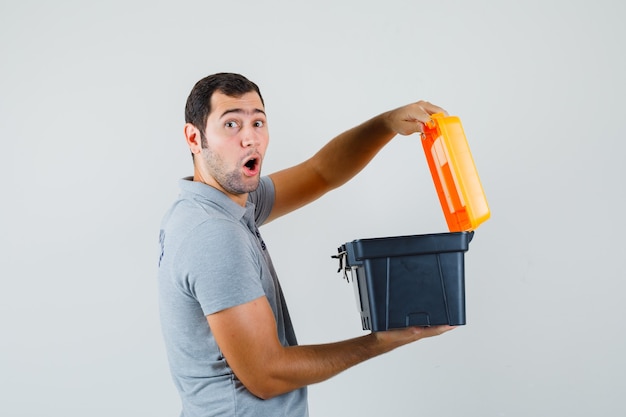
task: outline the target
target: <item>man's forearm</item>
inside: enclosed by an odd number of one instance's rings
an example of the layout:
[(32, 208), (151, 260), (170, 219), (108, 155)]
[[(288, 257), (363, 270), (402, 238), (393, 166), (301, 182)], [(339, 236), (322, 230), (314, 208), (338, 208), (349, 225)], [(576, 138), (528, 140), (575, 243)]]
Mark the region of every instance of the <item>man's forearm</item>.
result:
[(326, 183), (330, 190), (336, 188), (348, 181), (364, 168), (381, 149), (397, 134), (389, 128), (386, 119), (388, 113), (383, 113), (337, 136), (328, 143), (308, 161), (310, 165)]
[(266, 362), (265, 377), (255, 386), (247, 386), (251, 391), (262, 398), (270, 398), (298, 388), (326, 380), (362, 362), (388, 352), (396, 348), (423, 338), (438, 335), (453, 328), (446, 326), (435, 326), (428, 328), (407, 328), (370, 334), (355, 338), (333, 343), (317, 345), (291, 346), (281, 349), (277, 356)]
[(424, 124), (431, 120), (432, 114), (441, 112), (445, 113), (445, 110), (426, 101), (419, 101), (381, 114), (337, 136), (325, 146), (307, 162), (323, 179), (329, 189), (335, 188), (345, 183), (365, 167), (371, 160), (396, 134), (407, 135), (423, 131)]

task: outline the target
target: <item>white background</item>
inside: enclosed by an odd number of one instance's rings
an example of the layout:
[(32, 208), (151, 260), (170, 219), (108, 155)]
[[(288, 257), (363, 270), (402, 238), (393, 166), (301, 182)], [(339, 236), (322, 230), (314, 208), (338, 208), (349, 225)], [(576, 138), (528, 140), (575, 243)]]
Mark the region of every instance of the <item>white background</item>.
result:
[[(479, 228), (466, 255), (467, 325), (445, 335), (396, 350), (310, 388), (311, 416), (623, 416), (626, 411), (624, 226), (626, 164), (624, 158), (626, 5), (620, 1), (378, 1), (252, 2), (5, 0), (0, 5), (0, 185), (3, 194), (0, 220), (0, 416), (177, 416), (180, 404), (169, 374), (158, 321), (156, 270), (158, 231), (161, 217), (178, 192), (177, 179), (192, 173), (191, 159), (182, 135), (184, 101), (195, 81), (218, 70), (240, 72), (259, 84), (265, 97), (272, 140), (264, 168), (265, 174), (302, 161), (340, 132), (380, 112), (424, 98), (461, 117), (493, 216)], [(447, 231), (417, 135), (397, 138), (353, 181), (311, 205), (262, 229), (283, 283), (301, 343), (324, 343), (363, 334), (351, 285), (342, 280), (332, 256), (339, 245), (353, 239)]]

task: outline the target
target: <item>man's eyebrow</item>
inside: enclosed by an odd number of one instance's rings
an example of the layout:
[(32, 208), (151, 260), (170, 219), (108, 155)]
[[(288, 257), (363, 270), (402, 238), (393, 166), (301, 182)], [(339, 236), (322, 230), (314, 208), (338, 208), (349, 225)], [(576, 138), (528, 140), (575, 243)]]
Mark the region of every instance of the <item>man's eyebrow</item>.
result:
[(225, 111), (221, 114), (220, 119), (224, 117), (226, 115), (232, 113), (255, 114), (261, 114), (266, 115), (264, 111), (265, 110), (259, 109), (257, 108), (250, 112), (250, 111), (239, 108), (235, 108), (233, 109), (229, 109)]

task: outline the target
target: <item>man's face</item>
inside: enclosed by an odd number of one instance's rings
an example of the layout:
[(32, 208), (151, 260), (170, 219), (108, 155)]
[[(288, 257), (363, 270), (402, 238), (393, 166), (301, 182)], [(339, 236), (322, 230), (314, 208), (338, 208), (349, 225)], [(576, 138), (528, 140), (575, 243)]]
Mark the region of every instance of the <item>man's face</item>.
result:
[(202, 144), (202, 150), (197, 159), (197, 170), (204, 182), (227, 193), (238, 201), (242, 199), (242, 195), (253, 191), (258, 187), (262, 163), (269, 140), (266, 117), (263, 105), (259, 96), (256, 92), (247, 93), (240, 97), (232, 97), (216, 92), (211, 99), (211, 112), (208, 118)]

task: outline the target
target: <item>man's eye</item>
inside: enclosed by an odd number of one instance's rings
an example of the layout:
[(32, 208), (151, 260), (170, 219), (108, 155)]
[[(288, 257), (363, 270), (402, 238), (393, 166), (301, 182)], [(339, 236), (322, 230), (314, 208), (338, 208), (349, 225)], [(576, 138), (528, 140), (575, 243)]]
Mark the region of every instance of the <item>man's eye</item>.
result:
[(225, 123), (225, 127), (230, 128), (234, 128), (238, 127), (238, 126), (237, 122), (233, 121), (230, 121)]
[(254, 127), (262, 127), (264, 126), (264, 122), (262, 121), (256, 121), (254, 125), (256, 126)]

